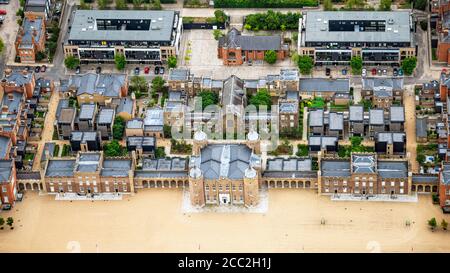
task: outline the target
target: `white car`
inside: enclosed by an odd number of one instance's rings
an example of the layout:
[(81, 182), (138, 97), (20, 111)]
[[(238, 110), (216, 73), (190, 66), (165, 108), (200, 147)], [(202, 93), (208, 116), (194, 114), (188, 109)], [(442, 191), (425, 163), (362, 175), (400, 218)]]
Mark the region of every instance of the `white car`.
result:
[(364, 78), (367, 74), (367, 71), (364, 67), (362, 70), (362, 75)]

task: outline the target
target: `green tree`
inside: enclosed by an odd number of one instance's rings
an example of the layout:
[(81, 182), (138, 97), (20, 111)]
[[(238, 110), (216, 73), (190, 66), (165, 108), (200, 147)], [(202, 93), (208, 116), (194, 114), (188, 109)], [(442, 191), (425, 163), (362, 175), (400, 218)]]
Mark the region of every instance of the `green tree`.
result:
[(6, 221), (6, 223), (9, 227), (10, 226), (11, 229), (13, 229), (13, 225), (14, 221), (13, 217), (8, 217)]
[(160, 0), (153, 0), (153, 2), (150, 9), (153, 10), (162, 10), (162, 8)]
[(323, 3), (323, 9), (326, 11), (332, 11), (333, 9), (333, 4), (331, 0), (324, 0)]
[(263, 88), (262, 88), (255, 94), (250, 98), (249, 102), (251, 105), (255, 105), (258, 110), (259, 110), (259, 106), (264, 105), (266, 105), (268, 110), (270, 109), (272, 100), (270, 94), (267, 89)]
[(125, 120), (120, 116), (116, 116), (114, 121), (113, 130), (113, 139), (117, 140), (121, 140), (123, 138), (123, 134), (125, 129)]
[(80, 0), (80, 2), (79, 9), (82, 10), (90, 10), (91, 8), (89, 4), (85, 4), (87, 3), (83, 0)]
[(117, 10), (124, 10), (128, 9), (128, 7), (125, 1), (126, 0), (115, 0), (115, 6)]
[(277, 55), (275, 51), (273, 50), (267, 50), (265, 53), (264, 60), (268, 63), (270, 64), (274, 64), (277, 60)]
[(213, 30), (213, 35), (215, 40), (219, 40), (219, 38), (224, 36), (223, 32), (221, 30), (217, 29)]
[(4, 218), (0, 217), (0, 229), (4, 230), (2, 229), (4, 229), (3, 224), (4, 226), (5, 222)]
[(21, 7), (18, 11), (17, 9), (16, 16), (22, 18), (23, 20), (24, 16), (24, 11)]
[(64, 61), (65, 66), (69, 69), (75, 69), (80, 63), (79, 59), (73, 56), (68, 56)]
[(353, 147), (358, 146), (360, 146), (362, 142), (362, 137), (354, 136), (350, 138), (351, 144)]
[(126, 59), (124, 55), (122, 54), (116, 54), (114, 59), (115, 61), (115, 65), (118, 70), (123, 70), (125, 67), (126, 63)]
[(445, 221), (445, 219), (442, 219), (441, 223), (441, 227), (443, 230), (447, 230), (448, 226), (448, 222)]
[(202, 109), (204, 109), (208, 106), (211, 105), (215, 105), (218, 103), (219, 99), (218, 94), (215, 93), (211, 91), (206, 91), (206, 90), (201, 92), (197, 95), (202, 98)]
[(355, 56), (351, 58), (350, 65), (352, 69), (352, 74), (356, 75), (360, 75), (362, 71), (362, 64), (363, 66), (362, 58), (359, 56)]
[(380, 0), (379, 10), (382, 11), (389, 11), (391, 10), (392, 0)]
[(171, 68), (175, 68), (177, 65), (177, 57), (172, 55), (173, 56), (169, 56), (168, 61), (168, 67)]
[(134, 9), (140, 9), (142, 8), (143, 0), (133, 0), (133, 5)]
[(428, 224), (433, 231), (437, 226), (437, 223), (435, 218), (434, 217), (432, 218), (429, 220), (428, 219)]
[(166, 138), (171, 138), (172, 136), (172, 127), (168, 125), (164, 124), (163, 127), (163, 131), (165, 139)]
[(367, 111), (372, 108), (373, 104), (372, 106), (372, 101), (368, 99), (365, 99), (361, 101), (360, 104), (362, 104), (365, 111)]
[(109, 157), (113, 157), (122, 156), (126, 154), (126, 152), (125, 148), (123, 148), (117, 140), (113, 140), (103, 146), (103, 149), (105, 156)]
[(420, 21), (420, 26), (423, 31), (427, 31), (428, 26), (428, 22), (427, 20), (424, 20)]
[(298, 56), (297, 63), (297, 64), (302, 75), (303, 74), (310, 74), (312, 69), (314, 65), (313, 59), (310, 56), (304, 55), (300, 56)]
[(107, 9), (108, 5), (108, 0), (98, 0), (98, 5), (99, 9), (101, 9), (102, 10)]
[(130, 82), (129, 92), (134, 92), (137, 99), (139, 99), (143, 94), (147, 94), (148, 96), (148, 84), (145, 78), (144, 77), (135, 75), (136, 76), (131, 77)]
[(162, 158), (166, 157), (165, 150), (165, 148), (163, 147), (157, 147), (155, 150), (155, 158)]
[(4, 50), (4, 43), (2, 39), (0, 37), (0, 54), (2, 54)]
[(162, 92), (164, 89), (165, 82), (163, 78), (160, 76), (156, 76), (152, 81), (151, 86), (152, 92)]
[(221, 24), (225, 23), (228, 17), (223, 10), (216, 10), (214, 13), (215, 18), (216, 22)]
[(353, 10), (360, 10), (364, 8), (366, 4), (366, 1), (364, 0), (347, 0), (345, 6), (346, 9)]
[(411, 75), (416, 67), (417, 63), (417, 58), (415, 57), (406, 57), (402, 62), (401, 66), (404, 72), (404, 74), (409, 75)]
[(427, 0), (415, 0), (417, 1), (413, 1), (413, 7), (414, 9), (423, 10), (423, 12), (426, 8), (427, 4)]

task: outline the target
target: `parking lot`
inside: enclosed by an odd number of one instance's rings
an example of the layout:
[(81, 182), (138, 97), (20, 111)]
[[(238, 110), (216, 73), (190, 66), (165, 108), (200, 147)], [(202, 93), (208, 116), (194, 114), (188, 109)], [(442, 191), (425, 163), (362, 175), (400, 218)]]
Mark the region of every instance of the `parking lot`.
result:
[(255, 63), (250, 66), (247, 63), (239, 66), (227, 66), (223, 65), (222, 60), (217, 57), (217, 48), (218, 42), (214, 39), (212, 30), (184, 30), (179, 58), (179, 64), (180, 66), (189, 68), (194, 75), (201, 76), (212, 76), (213, 78), (222, 79), (226, 78), (232, 75), (247, 79), (254, 79), (271, 74), (278, 74), (281, 68), (296, 68), (296, 65), (288, 58), (282, 61), (279, 61), (273, 65), (270, 65), (266, 63)]

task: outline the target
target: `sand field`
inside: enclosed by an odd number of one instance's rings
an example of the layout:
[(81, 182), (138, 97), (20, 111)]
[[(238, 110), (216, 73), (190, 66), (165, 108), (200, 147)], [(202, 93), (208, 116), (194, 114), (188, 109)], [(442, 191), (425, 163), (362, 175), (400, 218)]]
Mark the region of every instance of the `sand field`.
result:
[[(53, 195), (40, 196), (36, 193), (27, 192), (23, 201), (10, 211), (0, 213), (3, 218), (12, 215), (15, 219), (15, 230), (6, 229), (0, 231), (0, 252), (413, 252), (450, 252), (450, 231), (430, 231), (426, 223), (427, 219), (435, 216), (439, 224), (443, 217), (450, 223), (450, 215), (444, 215), (438, 206), (432, 205), (430, 195), (420, 195), (418, 203), (352, 202), (334, 202), (325, 196), (318, 197), (313, 191), (289, 189), (271, 189), (269, 193), (269, 209), (266, 214), (248, 213), (197, 213), (185, 214), (181, 212), (182, 190), (155, 189), (139, 190), (135, 196), (127, 196), (121, 201), (55, 201)], [(412, 223), (408, 228), (405, 223), (408, 219)], [(325, 219), (325, 225), (321, 225), (321, 219)]]

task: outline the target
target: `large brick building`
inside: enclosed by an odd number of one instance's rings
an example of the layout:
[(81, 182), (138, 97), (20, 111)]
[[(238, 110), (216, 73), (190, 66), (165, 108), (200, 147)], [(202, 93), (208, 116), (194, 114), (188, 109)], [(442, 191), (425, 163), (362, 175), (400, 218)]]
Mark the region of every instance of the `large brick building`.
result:
[(275, 51), (277, 54), (277, 59), (281, 60), (288, 56), (288, 47), (282, 44), (281, 36), (243, 36), (236, 28), (232, 28), (226, 36), (220, 38), (218, 44), (218, 58), (223, 60), (223, 65), (242, 65), (245, 61), (264, 60), (265, 52), (271, 50)]
[(45, 20), (41, 17), (37, 16), (32, 13), (27, 13), (23, 20), (22, 26), (19, 29), (15, 42), (16, 56), (19, 57), (21, 63), (34, 63), (36, 60), (36, 54), (39, 52), (45, 52), (45, 47), (46, 35)]

